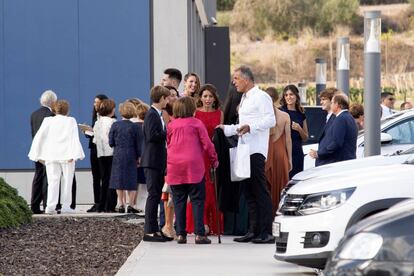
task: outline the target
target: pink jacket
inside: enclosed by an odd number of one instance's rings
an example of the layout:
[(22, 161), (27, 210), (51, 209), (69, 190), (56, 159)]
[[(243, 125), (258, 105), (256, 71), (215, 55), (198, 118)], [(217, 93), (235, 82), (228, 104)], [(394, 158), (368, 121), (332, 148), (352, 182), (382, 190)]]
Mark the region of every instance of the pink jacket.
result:
[(214, 146), (209, 137), (206, 128), (200, 120), (193, 117), (187, 118), (180, 118), (172, 120), (168, 125), (167, 130), (167, 169), (166, 182), (171, 185), (190, 184), (199, 183), (204, 176), (205, 170), (203, 155), (204, 151), (206, 152), (212, 165), (217, 163), (217, 155)]

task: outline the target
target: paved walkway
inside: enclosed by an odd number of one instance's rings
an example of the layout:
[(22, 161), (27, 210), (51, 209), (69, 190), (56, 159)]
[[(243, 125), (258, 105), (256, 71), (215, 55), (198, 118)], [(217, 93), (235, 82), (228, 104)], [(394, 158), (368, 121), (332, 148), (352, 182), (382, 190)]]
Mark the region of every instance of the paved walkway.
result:
[[(245, 275), (254, 276), (262, 276), (285, 275), (293, 276), (308, 275), (315, 275), (314, 270), (275, 260), (273, 256), (275, 249), (275, 244), (264, 244), (264, 245), (248, 243), (246, 244), (233, 242), (233, 236), (222, 236), (220, 245), (217, 236), (208, 236), (212, 241), (212, 245), (196, 245), (194, 242), (194, 235), (188, 235), (188, 244), (177, 244), (176, 241), (161, 243), (151, 243), (142, 241), (132, 253), (118, 272), (117, 276), (143, 275), (154, 276), (173, 276), (177, 275), (182, 276), (190, 275), (205, 276), (241, 276)], [(86, 205), (78, 205), (75, 214), (68, 214), (52, 215), (62, 217), (66, 216), (77, 217), (111, 217), (125, 215), (116, 213), (85, 213), (90, 206)], [(131, 220), (128, 223), (137, 223), (144, 222), (143, 218)], [(34, 217), (50, 217), (51, 215), (43, 214)]]
[(184, 276), (189, 275), (206, 276), (251, 275), (249, 276), (294, 275), (315, 275), (314, 270), (290, 264), (276, 261), (273, 257), (275, 249), (275, 245), (271, 244), (261, 245), (249, 243), (245, 244), (233, 242), (233, 237), (227, 236), (222, 237), (222, 243), (219, 245), (216, 236), (209, 237), (213, 240), (211, 245), (196, 245), (194, 242), (194, 235), (188, 235), (188, 244), (177, 244), (175, 241), (163, 243), (151, 243), (142, 241), (130, 256), (121, 268), (116, 275), (121, 276), (137, 275), (164, 276), (175, 275)]

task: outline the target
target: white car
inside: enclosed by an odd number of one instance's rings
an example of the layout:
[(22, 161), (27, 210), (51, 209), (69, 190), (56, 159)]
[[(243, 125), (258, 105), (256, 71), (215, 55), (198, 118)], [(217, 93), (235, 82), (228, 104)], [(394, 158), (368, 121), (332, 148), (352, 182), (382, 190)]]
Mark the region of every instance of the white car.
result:
[[(414, 155), (405, 155), (406, 159), (403, 164), (373, 166), (329, 174), (321, 170), (322, 176), (315, 177), (295, 183), (282, 197), (279, 207), (278, 214), (273, 221), (273, 234), (276, 238), (276, 251), (274, 255), (276, 259), (316, 268), (324, 268), (327, 259), (345, 233), (346, 229), (364, 218), (388, 208), (404, 199), (414, 198), (413, 180), (414, 170)], [(356, 161), (347, 161), (336, 164), (344, 163)]]
[[(405, 150), (414, 146), (414, 110), (406, 110), (394, 114), (386, 118), (381, 121), (381, 154), (383, 155)], [(308, 156), (310, 149), (318, 150), (318, 144), (310, 144), (303, 146), (303, 151), (305, 155), (304, 162), (304, 171), (315, 166), (315, 160)], [(357, 150), (356, 155), (358, 159), (364, 157), (364, 132), (362, 131), (358, 134), (357, 145)]]

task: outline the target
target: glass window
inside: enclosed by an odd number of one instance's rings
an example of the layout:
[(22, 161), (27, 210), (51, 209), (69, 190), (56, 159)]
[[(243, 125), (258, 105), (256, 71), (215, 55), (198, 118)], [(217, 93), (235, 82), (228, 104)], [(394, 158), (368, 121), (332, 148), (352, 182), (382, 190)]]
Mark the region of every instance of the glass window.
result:
[(392, 139), (392, 144), (414, 144), (414, 118), (411, 118), (407, 120), (400, 123), (396, 125), (391, 126), (390, 128), (384, 131), (384, 132), (389, 134), (392, 136), (393, 140)]

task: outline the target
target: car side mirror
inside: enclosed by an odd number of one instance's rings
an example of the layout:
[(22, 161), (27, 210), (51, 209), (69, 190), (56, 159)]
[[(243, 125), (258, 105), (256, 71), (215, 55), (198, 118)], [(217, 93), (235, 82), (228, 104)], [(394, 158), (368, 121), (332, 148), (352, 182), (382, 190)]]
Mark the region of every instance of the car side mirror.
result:
[(384, 133), (382, 132), (380, 136), (381, 142), (381, 144), (386, 144), (392, 142), (393, 138), (390, 134), (386, 133)]

